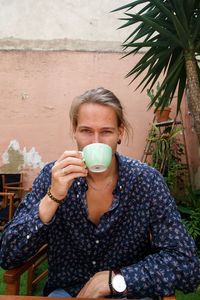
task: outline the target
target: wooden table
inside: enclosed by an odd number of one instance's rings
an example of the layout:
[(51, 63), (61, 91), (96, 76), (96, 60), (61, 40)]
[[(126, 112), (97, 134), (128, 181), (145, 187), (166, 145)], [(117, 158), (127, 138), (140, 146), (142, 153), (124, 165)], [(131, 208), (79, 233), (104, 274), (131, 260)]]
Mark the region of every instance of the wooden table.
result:
[[(47, 299), (52, 300), (64, 300), (68, 299), (66, 297), (62, 298), (54, 297), (49, 297), (51, 298), (40, 296), (23, 296), (19, 295), (21, 296), (11, 295), (0, 295), (0, 300), (49, 300)], [(82, 298), (82, 300), (94, 300), (94, 297), (93, 299), (91, 298)], [(109, 300), (106, 298), (98, 298), (98, 300)], [(74, 300), (76, 299), (77, 300), (77, 298), (68, 298), (70, 299), (74, 299)], [(111, 299), (114, 300), (120, 300), (118, 299)]]
[(64, 298), (51, 297), (51, 298), (39, 296), (23, 296), (19, 295), (21, 296), (11, 295), (0, 295), (0, 300), (49, 300), (47, 299), (52, 300), (66, 300), (66, 297)]
[[(0, 300), (45, 300), (49, 299), (50, 300), (66, 300), (66, 297), (64, 298), (51, 297), (51, 298), (39, 296), (25, 296), (5, 295), (0, 295)], [(165, 298), (162, 299), (164, 300), (173, 300), (177, 299), (173, 296), (169, 296)], [(93, 299), (87, 298), (82, 298), (82, 300), (94, 300), (94, 297)], [(98, 298), (98, 300), (109, 300), (106, 298)], [(118, 299), (111, 299), (114, 300), (120, 300)], [(73, 298), (75, 299), (77, 300), (77, 298)], [(71, 299), (73, 299), (72, 297)]]

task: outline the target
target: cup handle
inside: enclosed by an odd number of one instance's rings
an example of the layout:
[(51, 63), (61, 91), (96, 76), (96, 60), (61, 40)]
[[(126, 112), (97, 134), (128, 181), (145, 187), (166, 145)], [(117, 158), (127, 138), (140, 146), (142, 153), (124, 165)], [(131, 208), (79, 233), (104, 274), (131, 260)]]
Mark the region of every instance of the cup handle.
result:
[(85, 162), (84, 155), (83, 151), (78, 151), (81, 155), (82, 157), (82, 161)]

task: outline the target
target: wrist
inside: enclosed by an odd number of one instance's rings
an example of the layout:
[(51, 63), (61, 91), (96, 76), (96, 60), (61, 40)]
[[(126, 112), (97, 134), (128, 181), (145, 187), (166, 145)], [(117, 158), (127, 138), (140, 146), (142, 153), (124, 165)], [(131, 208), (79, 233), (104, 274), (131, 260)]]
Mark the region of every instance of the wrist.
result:
[(61, 204), (65, 199), (66, 198), (57, 197), (57, 195), (52, 192), (51, 187), (52, 186), (49, 186), (47, 191), (47, 195), (49, 198), (50, 199), (58, 204)]
[(127, 295), (127, 285), (124, 277), (121, 273), (120, 271), (114, 271), (110, 270), (109, 273), (109, 285), (111, 296), (114, 295), (123, 295), (123, 296)]

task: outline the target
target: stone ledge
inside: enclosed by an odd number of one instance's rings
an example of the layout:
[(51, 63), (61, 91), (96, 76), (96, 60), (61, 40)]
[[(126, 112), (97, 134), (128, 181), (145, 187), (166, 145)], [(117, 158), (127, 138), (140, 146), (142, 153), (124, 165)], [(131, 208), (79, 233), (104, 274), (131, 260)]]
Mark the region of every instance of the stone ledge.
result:
[(0, 39), (0, 51), (5, 50), (19, 50), (24, 51), (22, 50), (39, 51), (62, 51), (66, 50), (71, 51), (75, 51), (108, 52), (123, 52), (121, 44), (119, 42), (109, 41), (95, 41), (79, 40), (65, 39), (43, 40), (27, 40), (12, 38), (7, 38), (5, 39)]

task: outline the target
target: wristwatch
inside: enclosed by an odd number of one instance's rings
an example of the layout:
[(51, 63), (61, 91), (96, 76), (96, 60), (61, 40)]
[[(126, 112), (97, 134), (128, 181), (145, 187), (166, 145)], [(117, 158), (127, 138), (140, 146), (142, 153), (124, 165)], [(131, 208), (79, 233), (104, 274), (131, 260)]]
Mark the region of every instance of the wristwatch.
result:
[(112, 288), (115, 293), (121, 294), (125, 292), (127, 288), (127, 286), (124, 278), (121, 274), (117, 274), (113, 276), (111, 282)]

